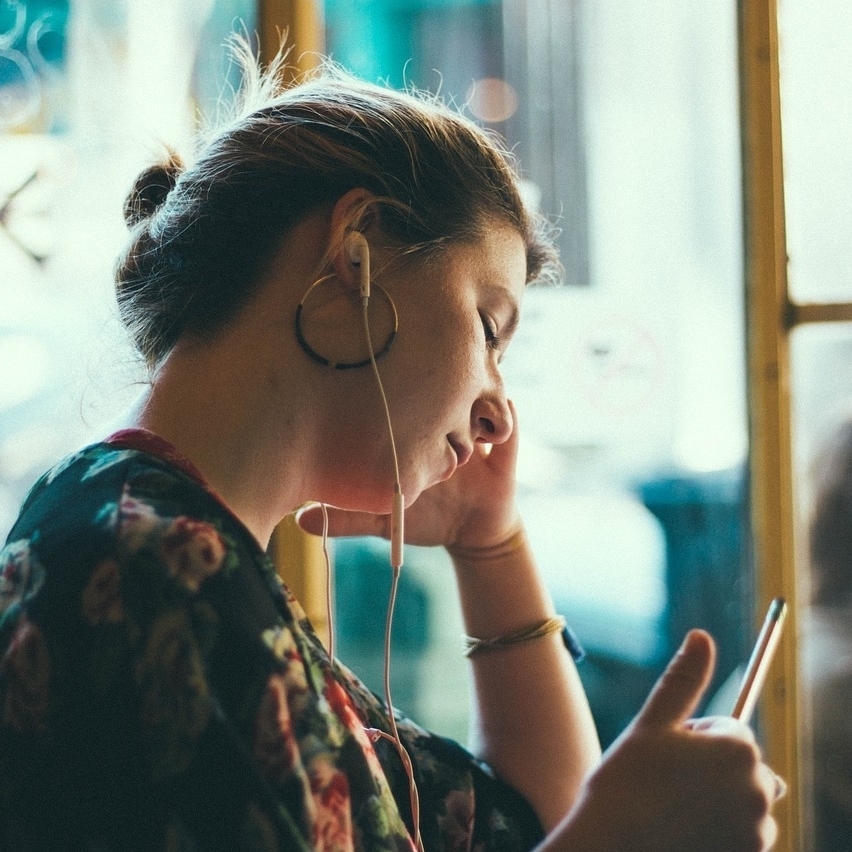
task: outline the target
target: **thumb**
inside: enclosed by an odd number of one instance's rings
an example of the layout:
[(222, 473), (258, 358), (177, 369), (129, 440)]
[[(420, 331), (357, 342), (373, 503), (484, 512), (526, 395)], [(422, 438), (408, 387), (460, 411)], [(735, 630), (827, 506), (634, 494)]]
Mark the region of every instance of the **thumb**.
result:
[(715, 645), (711, 636), (702, 630), (691, 630), (657, 682), (634, 720), (633, 727), (654, 727), (678, 725), (686, 721), (694, 711), (712, 676), (715, 662)]

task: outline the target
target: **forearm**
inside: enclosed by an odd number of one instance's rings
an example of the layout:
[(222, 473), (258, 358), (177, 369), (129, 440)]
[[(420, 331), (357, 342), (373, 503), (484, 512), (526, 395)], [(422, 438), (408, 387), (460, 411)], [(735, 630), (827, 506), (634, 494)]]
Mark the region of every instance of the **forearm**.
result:
[[(585, 694), (575, 667), (558, 633), (471, 657), (474, 692), (474, 749), (509, 783), (516, 787), (532, 804), (547, 830), (555, 826), (572, 806), (585, 776), (600, 760), (600, 747)], [(553, 603), (538, 574), (528, 543), (524, 539), (518, 548), (495, 558), (479, 559), (471, 555), (453, 554), (465, 626), (469, 635), (481, 638), (500, 636), (540, 623), (554, 614)]]

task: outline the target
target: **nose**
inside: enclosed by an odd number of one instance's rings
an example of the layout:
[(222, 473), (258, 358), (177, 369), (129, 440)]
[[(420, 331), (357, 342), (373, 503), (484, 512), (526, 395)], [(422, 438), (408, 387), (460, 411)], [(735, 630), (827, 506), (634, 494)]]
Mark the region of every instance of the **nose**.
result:
[(505, 442), (511, 436), (514, 426), (511, 411), (504, 393), (501, 388), (500, 392), (480, 396), (474, 404), (472, 411), (472, 424), (475, 441), (481, 443), (497, 444)]

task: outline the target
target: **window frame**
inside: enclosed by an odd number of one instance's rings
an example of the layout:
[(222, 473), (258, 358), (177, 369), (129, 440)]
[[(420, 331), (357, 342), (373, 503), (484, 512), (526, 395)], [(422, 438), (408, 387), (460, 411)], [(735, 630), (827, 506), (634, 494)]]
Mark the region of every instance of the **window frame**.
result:
[(788, 781), (789, 793), (774, 809), (780, 831), (777, 849), (799, 849), (801, 794), (798, 731), (800, 711), (796, 649), (797, 615), (792, 467), (789, 335), (791, 315), (788, 291), (782, 160), (776, 0), (740, 0), (741, 121), (743, 145), (745, 267), (750, 430), (751, 504), (756, 593), (755, 629), (770, 599), (781, 593), (788, 601), (788, 621), (777, 659), (771, 668), (759, 707), (766, 760)]

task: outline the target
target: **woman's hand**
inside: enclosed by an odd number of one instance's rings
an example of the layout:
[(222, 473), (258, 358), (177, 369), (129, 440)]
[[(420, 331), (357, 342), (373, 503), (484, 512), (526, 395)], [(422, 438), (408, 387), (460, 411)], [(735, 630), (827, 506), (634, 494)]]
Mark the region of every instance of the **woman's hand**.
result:
[(590, 775), (576, 807), (551, 838), (547, 848), (668, 852), (757, 852), (770, 849), (777, 837), (777, 825), (771, 814), (772, 803), (784, 792), (783, 782), (763, 763), (750, 728), (732, 719), (687, 720), (709, 682), (715, 652), (711, 638), (700, 630), (691, 632), (635, 719), (605, 754), (600, 767)]
[[(427, 546), (487, 547), (504, 540), (520, 523), (515, 504), (515, 470), (518, 446), (517, 414), (510, 401), (515, 427), (506, 442), (494, 445), (476, 444), (471, 459), (447, 480), (424, 491), (405, 511), (405, 539), (408, 544)], [(375, 535), (388, 538), (390, 533), (390, 516), (348, 511), (329, 507), (329, 536)], [(298, 524), (308, 532), (319, 535), (322, 530), (322, 515), (319, 506), (308, 508), (299, 513)]]

